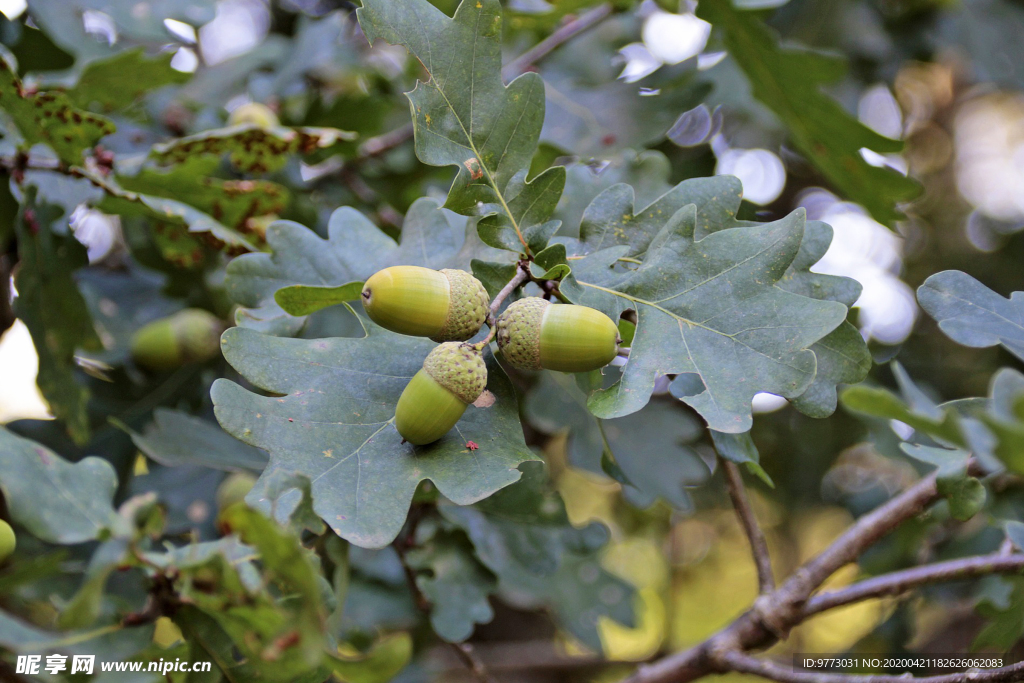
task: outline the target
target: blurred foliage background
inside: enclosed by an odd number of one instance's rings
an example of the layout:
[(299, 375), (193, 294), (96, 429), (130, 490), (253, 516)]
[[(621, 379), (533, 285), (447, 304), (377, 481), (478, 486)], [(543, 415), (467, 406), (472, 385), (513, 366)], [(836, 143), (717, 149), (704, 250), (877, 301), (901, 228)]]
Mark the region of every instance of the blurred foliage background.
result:
[[(123, 189), (156, 198), (143, 209), (116, 205), (87, 179), (7, 164), (5, 172), (26, 174), (0, 190), (0, 423), (75, 462), (90, 454), (111, 462), (119, 477), (115, 501), (155, 491), (165, 507), (167, 539), (216, 540), (217, 491), (229, 474), (169, 453), (177, 433), (218, 450), (209, 389), (214, 378), (238, 376), (221, 358), (156, 373), (136, 368), (128, 358), (128, 339), (141, 325), (187, 307), (204, 308), (231, 322), (235, 303), (225, 283), (226, 254), (183, 228), (193, 220), (161, 221), (161, 198), (186, 203), (258, 244), (273, 219), (293, 219), (326, 238), (329, 216), (340, 206), (354, 207), (395, 239), (417, 198), (445, 199), (451, 169), (425, 166), (414, 156), (407, 99), (421, 68), (404, 50), (378, 41), (371, 50), (354, 19), (355, 4), (341, 0), (27, 0), (2, 0), (0, 43), (28, 91), (67, 89), (77, 107), (109, 117), (118, 127), (88, 156), (93, 169), (112, 169)], [(816, 271), (857, 278), (865, 289), (851, 315), (875, 359), (868, 383), (896, 387), (889, 361), (896, 358), (935, 401), (985, 395), (996, 369), (1021, 363), (1003, 348), (960, 347), (919, 309), (913, 292), (931, 274), (950, 269), (964, 270), (1004, 297), (1024, 287), (1024, 5), (1015, 0), (748, 0), (734, 3), (769, 28), (773, 40), (839, 56), (846, 69), (822, 74), (820, 90), (874, 132), (906, 142), (901, 152), (875, 153), (814, 122), (821, 112), (807, 100), (797, 99), (783, 117), (757, 95), (736, 48), (687, 1), (508, 0), (502, 47), (506, 64), (580, 14), (611, 9), (607, 16), (533, 65), (546, 81), (547, 112), (535, 169), (556, 162), (568, 165), (568, 186), (556, 213), (570, 235), (590, 198), (616, 181), (633, 184), (641, 207), (683, 179), (719, 174), (737, 175), (745, 187), (740, 218), (773, 221), (800, 207), (834, 227), (835, 240)], [(550, 378), (516, 377), (529, 445), (542, 453), (574, 525), (602, 521), (611, 533), (601, 566), (637, 588), (637, 627), (602, 621), (600, 640), (612, 662), (635, 662), (702, 640), (747, 608), (756, 594), (756, 576), (745, 539), (730, 508), (705, 430), (694, 413), (670, 395), (666, 382), (647, 411), (603, 423), (615, 458), (641, 463), (658, 487), (628, 491), (603, 473), (591, 431), (570, 409), (574, 389)], [(829, 419), (810, 419), (775, 396), (756, 397), (753, 440), (774, 487), (747, 478), (781, 576), (829, 542), (855, 517), (911, 482), (922, 467), (902, 454), (889, 424), (857, 417), (841, 408)], [(799, 628), (778, 652), (966, 652), (988, 622), (975, 609), (979, 603), (997, 604), (1021, 584), (995, 578), (930, 588), (905, 601), (875, 600), (819, 616)], [(60, 209), (53, 222), (63, 277), (72, 272), (96, 331), (37, 354), (41, 341), (14, 315), (12, 273), (22, 263), (14, 219), (30, 183), (41, 201)], [(355, 652), (382, 634), (412, 630), (416, 656), (397, 680), (469, 680), (452, 654), (433, 645), (393, 552), (353, 549), (341, 634)], [(531, 601), (493, 600), (494, 621), (477, 626), (472, 640), (502, 681), (614, 681), (630, 667), (601, 664)], [(249, 102), (265, 103), (287, 127), (355, 132), (301, 154), (272, 155), (279, 165), (253, 175), (224, 160), (189, 159), (162, 177), (141, 165), (154, 144), (224, 126), (231, 111)], [(864, 570), (873, 573), (934, 559), (995, 550), (1003, 538), (993, 519), (1024, 519), (1019, 478), (1008, 477), (981, 515), (962, 525), (938, 515), (907, 525), (864, 557)], [(21, 533), (17, 560), (0, 570), (3, 608), (40, 627), (49, 627), (75, 594), (94, 547), (54, 548)], [(870, 165), (899, 171), (862, 185), (814, 160), (848, 148)], [(331, 308), (310, 317), (301, 337), (353, 335), (352, 318)], [(813, 63), (778, 62), (776, 77), (819, 93)], [(103, 611), (138, 598), (138, 583), (113, 579)], [(81, 414), (50, 420), (54, 397), (73, 406), (68, 393), (85, 397)], [(36, 304), (60, 312), (65, 290), (44, 288)], [(184, 412), (203, 420), (213, 436), (171, 422)], [(1003, 624), (999, 645), (1009, 647), (1021, 637), (1021, 623)], [(159, 622), (157, 643), (174, 644), (174, 626)], [(0, 156), (16, 157), (10, 136), (0, 140)], [(48, 405), (35, 388), (37, 367), (40, 385), (51, 382)], [(859, 572), (850, 567), (831, 581), (850, 582)], [(456, 2), (435, 0), (450, 15)], [(222, 195), (246, 200), (221, 206)]]

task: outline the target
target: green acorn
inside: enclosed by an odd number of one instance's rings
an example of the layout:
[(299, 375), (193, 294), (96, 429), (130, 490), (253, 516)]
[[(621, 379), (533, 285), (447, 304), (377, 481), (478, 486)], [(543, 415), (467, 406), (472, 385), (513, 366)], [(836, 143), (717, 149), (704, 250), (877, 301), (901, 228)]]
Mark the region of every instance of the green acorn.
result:
[(0, 520), (0, 562), (6, 560), (14, 551), (16, 547), (16, 539), (15, 534), (11, 526), (5, 520)]
[(223, 322), (211, 313), (201, 309), (184, 309), (170, 316), (150, 322), (135, 332), (130, 343), (132, 359), (137, 365), (155, 371), (164, 371), (174, 369), (186, 363), (203, 362), (216, 357), (219, 352), (219, 338), (224, 329)]
[(429, 444), (443, 437), (459, 420), (469, 404), (474, 403), (486, 387), (487, 373), (481, 349), (474, 345), (449, 341), (437, 347), (424, 360), (423, 366), (410, 381), (403, 392), (396, 406), (395, 425), (403, 439), (415, 445)]
[(377, 272), (365, 282), (362, 294), (364, 307), (371, 320), (389, 330), (407, 335), (428, 337), (437, 342), (464, 341), (474, 336), (486, 320), (489, 302), (487, 293), (482, 284), (470, 274), (462, 270), (446, 269), (439, 271), (417, 266), (393, 266)]
[(538, 297), (527, 297), (512, 303), (497, 320), (497, 341), (504, 357), (516, 368), (531, 370), (546, 369), (565, 372), (586, 372), (604, 367), (615, 358), (620, 340), (615, 323), (606, 315), (595, 309), (579, 305), (553, 304)]
[(224, 511), (233, 504), (244, 501), (246, 496), (256, 483), (257, 478), (252, 472), (232, 472), (222, 481), (217, 490), (215, 496), (219, 511)]
[(231, 126), (249, 124), (253, 124), (261, 128), (269, 128), (278, 127), (280, 124), (278, 117), (270, 108), (263, 104), (254, 102), (251, 102), (240, 105), (230, 112), (227, 125)]

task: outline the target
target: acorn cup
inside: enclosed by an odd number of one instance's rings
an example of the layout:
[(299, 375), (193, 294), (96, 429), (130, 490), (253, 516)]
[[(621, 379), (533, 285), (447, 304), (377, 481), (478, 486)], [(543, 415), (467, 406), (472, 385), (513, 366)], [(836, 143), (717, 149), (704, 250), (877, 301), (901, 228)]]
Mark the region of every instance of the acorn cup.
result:
[(14, 551), (16, 547), (16, 536), (11, 526), (5, 520), (0, 520), (0, 562), (6, 560)]
[(416, 373), (404, 390), (396, 406), (395, 425), (403, 439), (415, 445), (429, 444), (443, 437), (462, 416), (468, 405), (474, 402), (486, 388), (487, 372), (482, 353), (482, 348), (467, 343), (447, 342), (434, 349), (425, 359), (421, 370)]
[(240, 105), (230, 112), (228, 120), (228, 126), (252, 124), (264, 129), (278, 127), (280, 124), (278, 117), (270, 108), (263, 104), (254, 102), (251, 102)]
[(135, 332), (131, 339), (130, 346), (132, 359), (137, 365), (153, 371), (168, 371), (187, 363), (203, 362), (216, 357), (219, 352), (219, 338), (225, 327), (222, 321), (210, 312), (200, 309), (184, 309), (170, 316), (150, 322)]
[(527, 370), (545, 369), (566, 372), (586, 372), (604, 367), (617, 356), (620, 339), (616, 325), (609, 317), (595, 309), (584, 306), (567, 304), (554, 304), (538, 297), (527, 297), (512, 303), (497, 320), (497, 341), (504, 358), (515, 367)]
[(465, 341), (475, 335), (486, 320), (489, 302), (487, 293), (482, 284), (470, 274), (462, 270), (446, 269), (439, 271), (417, 266), (393, 266), (377, 272), (365, 282), (362, 294), (364, 307), (371, 320), (388, 330), (407, 335), (428, 337), (436, 342)]

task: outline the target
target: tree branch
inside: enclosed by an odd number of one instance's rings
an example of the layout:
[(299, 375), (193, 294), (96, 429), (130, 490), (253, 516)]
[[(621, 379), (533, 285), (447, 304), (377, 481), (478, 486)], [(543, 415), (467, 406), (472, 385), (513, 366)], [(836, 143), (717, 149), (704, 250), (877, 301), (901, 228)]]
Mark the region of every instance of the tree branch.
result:
[(752, 607), (724, 629), (697, 646), (665, 657), (651, 664), (641, 667), (622, 683), (686, 683), (721, 669), (718, 663), (723, 653), (740, 652), (766, 647), (785, 637), (788, 631), (803, 620), (803, 607), (808, 598), (832, 573), (857, 558), (866, 548), (907, 520), (917, 516), (939, 497), (935, 474), (931, 474), (869, 513), (862, 516), (843, 534), (821, 553), (804, 564), (776, 590), (757, 599)]
[(766, 539), (759, 525), (747, 495), (740, 471), (736, 464), (724, 458), (720, 458), (725, 475), (728, 492), (738, 517), (750, 544), (754, 562), (757, 569), (760, 594), (766, 594), (774, 590), (775, 585), (770, 556)]
[(791, 669), (774, 661), (761, 659), (738, 652), (728, 652), (721, 655), (719, 659), (721, 665), (730, 671), (752, 674), (783, 683), (906, 683), (910, 681), (914, 683), (997, 683), (1020, 681), (1024, 674), (1024, 662), (997, 669), (979, 670), (942, 675), (916, 678), (905, 676), (862, 674), (843, 674), (795, 669)]
[(516, 289), (524, 284), (530, 278), (529, 265), (524, 263), (518, 263), (515, 276), (502, 288), (492, 301), (490, 305), (490, 317), (492, 320), (496, 317), (502, 302)]
[(1024, 572), (1024, 554), (1002, 555), (998, 554), (957, 559), (884, 574), (858, 582), (844, 588), (811, 597), (805, 605), (802, 614), (806, 617), (841, 606), (876, 597), (899, 595), (913, 588), (927, 584), (951, 581), (992, 574)]
[(566, 42), (600, 23), (613, 13), (611, 3), (604, 3), (568, 21), (544, 39), (505, 66), (502, 71), (502, 75), (505, 80), (510, 80), (526, 71), (535, 63), (539, 61)]

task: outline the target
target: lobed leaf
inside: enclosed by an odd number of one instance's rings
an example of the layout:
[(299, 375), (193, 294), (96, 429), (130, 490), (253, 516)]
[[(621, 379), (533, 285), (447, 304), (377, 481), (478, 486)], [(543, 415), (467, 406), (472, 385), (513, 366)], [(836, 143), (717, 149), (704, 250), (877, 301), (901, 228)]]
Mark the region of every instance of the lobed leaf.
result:
[[(435, 344), (427, 340), (395, 334), (364, 321), (365, 337), (308, 340), (271, 337), (241, 327), (228, 330), (221, 339), (225, 357), (249, 382), (277, 396), (260, 396), (222, 378), (213, 384), (212, 395), (218, 420), (227, 431), (243, 441), (270, 452), (270, 462), (248, 499), (255, 503), (264, 498), (267, 480), (280, 470), (299, 472), (311, 479), (315, 510), (339, 536), (362, 547), (381, 547), (391, 542), (399, 532), (419, 481), (430, 479), (446, 497), (462, 506), (480, 500), (519, 479), (518, 463), (536, 458), (525, 446), (513, 390), (493, 358), (488, 360), (488, 387), (496, 400), (489, 408), (470, 407), (454, 429), (439, 441), (423, 448), (404, 443), (393, 424), (395, 406), (401, 393)], [(477, 443), (477, 451), (466, 448), (469, 441)]]
[(929, 277), (918, 290), (918, 300), (926, 312), (937, 321), (941, 330), (954, 341), (969, 347), (989, 347), (999, 344), (1019, 358), (1024, 359), (1024, 292), (1015, 292), (1007, 299), (994, 292), (974, 278), (960, 271), (943, 271)]

